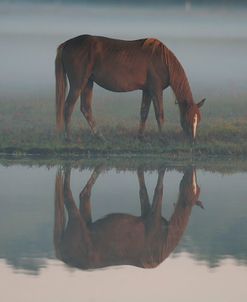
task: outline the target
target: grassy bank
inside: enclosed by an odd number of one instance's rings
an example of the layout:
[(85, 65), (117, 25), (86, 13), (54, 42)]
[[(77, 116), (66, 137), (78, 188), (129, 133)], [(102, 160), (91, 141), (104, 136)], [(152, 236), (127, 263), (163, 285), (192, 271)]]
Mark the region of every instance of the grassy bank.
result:
[[(33, 128), (19, 129), (14, 131), (8, 130), (3, 130), (0, 134), (0, 152), (7, 154), (66, 155), (114, 155), (132, 154), (143, 155), (155, 155), (184, 156), (191, 156), (191, 146), (177, 125), (177, 127), (167, 126), (161, 139), (159, 136), (156, 129), (147, 129), (144, 141), (140, 141), (136, 136), (137, 128), (126, 128), (120, 125), (116, 128), (107, 127), (101, 128), (105, 138), (105, 142), (93, 136), (88, 130), (74, 129), (71, 143), (66, 142), (62, 139), (57, 137), (52, 129), (43, 129)], [(247, 123), (240, 120), (239, 121), (228, 123), (215, 123), (199, 130), (197, 141), (193, 148), (194, 155), (206, 155), (219, 156), (223, 155), (238, 156), (247, 154)]]
[[(94, 106), (95, 117), (99, 128), (107, 141), (102, 141), (92, 136), (85, 121), (80, 113), (78, 104), (72, 118), (72, 143), (67, 143), (62, 139), (57, 137), (54, 131), (55, 126), (54, 119), (55, 113), (54, 100), (48, 98), (44, 101), (36, 99), (0, 101), (1, 110), (0, 115), (0, 154), (25, 154), (49, 156), (73, 156), (130, 155), (144, 155), (191, 158), (191, 147), (182, 132), (179, 123), (178, 109), (170, 98), (165, 105), (166, 120), (162, 140), (158, 135), (155, 118), (152, 109), (148, 120), (145, 140), (141, 141), (136, 138), (139, 116), (140, 97), (135, 95), (127, 96), (123, 100), (121, 94), (109, 94), (96, 96)], [(247, 123), (244, 97), (235, 104), (234, 110), (231, 102), (225, 102), (223, 107), (221, 100), (212, 105), (209, 100), (202, 109), (203, 119), (198, 131), (198, 138), (193, 150), (195, 156), (245, 156), (247, 152)]]

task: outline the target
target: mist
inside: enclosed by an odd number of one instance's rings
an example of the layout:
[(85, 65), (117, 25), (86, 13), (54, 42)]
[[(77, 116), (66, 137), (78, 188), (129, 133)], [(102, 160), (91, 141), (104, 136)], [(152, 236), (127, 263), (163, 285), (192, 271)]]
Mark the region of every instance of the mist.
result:
[[(57, 46), (62, 42), (72, 37), (83, 34), (101, 35), (123, 39), (136, 39), (146, 37), (155, 37), (159, 39), (174, 52), (184, 67), (190, 81), (194, 95), (198, 97), (209, 97), (213, 102), (219, 99), (226, 99), (235, 101), (246, 97), (247, 67), (246, 55), (247, 51), (247, 8), (203, 5), (205, 6), (186, 5), (174, 6), (137, 6), (108, 4), (103, 6), (86, 3), (69, 5), (61, 3), (15, 3), (5, 1), (0, 3), (0, 67), (0, 101), (30, 99), (39, 99), (54, 98), (54, 62)], [(103, 88), (99, 91), (103, 93)]]

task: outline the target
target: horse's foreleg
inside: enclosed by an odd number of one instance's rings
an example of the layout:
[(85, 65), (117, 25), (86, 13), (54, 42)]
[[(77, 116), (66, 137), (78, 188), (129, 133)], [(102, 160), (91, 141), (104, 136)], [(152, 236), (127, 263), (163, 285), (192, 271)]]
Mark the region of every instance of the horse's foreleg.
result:
[(146, 91), (143, 91), (142, 100), (141, 108), (140, 113), (140, 119), (139, 132), (138, 134), (139, 138), (143, 138), (143, 134), (145, 129), (145, 126), (149, 111), (151, 102), (151, 98), (150, 94)]
[(80, 88), (78, 88), (70, 87), (69, 93), (66, 100), (65, 105), (64, 117), (65, 123), (65, 138), (68, 140), (70, 140), (70, 128), (71, 116), (76, 102), (79, 96), (81, 91)]
[(141, 215), (143, 218), (147, 216), (147, 215), (150, 211), (150, 206), (148, 194), (145, 183), (144, 172), (142, 168), (138, 168), (137, 172), (139, 184), (139, 193), (141, 208)]
[(164, 123), (164, 116), (163, 99), (163, 94), (162, 90), (158, 90), (154, 93), (153, 98), (153, 103), (155, 112), (155, 116), (157, 121), (159, 133), (161, 134), (163, 125)]

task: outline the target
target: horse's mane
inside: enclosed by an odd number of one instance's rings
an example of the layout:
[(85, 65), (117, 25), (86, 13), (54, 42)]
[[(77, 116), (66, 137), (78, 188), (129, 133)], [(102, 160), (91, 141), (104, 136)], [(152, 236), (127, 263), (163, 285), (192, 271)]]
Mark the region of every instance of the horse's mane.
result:
[(150, 48), (152, 55), (155, 53), (160, 56), (162, 62), (167, 65), (169, 71), (170, 85), (175, 95), (178, 102), (186, 102), (190, 104), (193, 103), (193, 98), (191, 90), (188, 79), (184, 70), (181, 64), (171, 50), (166, 47), (163, 43), (158, 40), (154, 38), (148, 38), (143, 42), (143, 47)]

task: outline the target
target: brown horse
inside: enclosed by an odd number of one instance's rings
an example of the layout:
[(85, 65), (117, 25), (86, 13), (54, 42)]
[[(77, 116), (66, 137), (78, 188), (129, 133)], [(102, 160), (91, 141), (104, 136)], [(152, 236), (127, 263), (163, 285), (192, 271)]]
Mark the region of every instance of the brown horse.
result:
[[(178, 200), (175, 206), (174, 212), (168, 222), (161, 214), (162, 208), (164, 168), (159, 170), (157, 183), (154, 194), (152, 205), (150, 205), (144, 178), (144, 172), (141, 168), (137, 171), (139, 183), (139, 194), (141, 206), (141, 216), (139, 217), (127, 214), (111, 214), (92, 223), (90, 198), (92, 187), (101, 171), (100, 167), (95, 169), (86, 185), (80, 194), (80, 208), (78, 209), (73, 198), (70, 186), (70, 178), (71, 168), (66, 168), (64, 175), (59, 171), (56, 177), (54, 243), (57, 257), (70, 266), (85, 269), (89, 269), (105, 267), (115, 265), (130, 265), (147, 268), (159, 265), (163, 260), (167, 258), (177, 245), (181, 238), (188, 223), (192, 208), (196, 204), (202, 206), (198, 199), (200, 193), (200, 189), (196, 182), (196, 171), (192, 168), (187, 169), (180, 184)], [(68, 221), (66, 226), (64, 208), (64, 204), (68, 213)]]
[[(65, 129), (66, 139), (70, 138), (70, 124), (72, 112), (77, 99), (81, 95), (81, 111), (85, 117), (93, 133), (97, 134), (96, 126), (92, 113), (92, 91), (94, 82), (106, 89), (117, 92), (124, 92), (136, 90), (142, 90), (142, 101), (140, 113), (141, 117), (139, 129), (139, 136), (142, 138), (151, 102), (153, 101), (154, 108), (159, 130), (161, 132), (164, 120), (163, 103), (163, 90), (169, 86), (173, 89), (180, 109), (180, 119), (182, 128), (192, 141), (195, 139), (197, 127), (200, 121), (201, 117), (199, 109), (203, 104), (205, 99), (195, 105), (187, 77), (183, 68), (174, 54), (162, 43), (156, 39), (151, 38), (129, 41), (120, 40), (103, 37), (86, 35), (81, 35), (63, 43), (58, 47), (55, 64), (56, 76), (56, 122), (58, 131), (62, 131), (65, 123)], [(70, 86), (68, 95), (65, 102), (67, 75)]]

